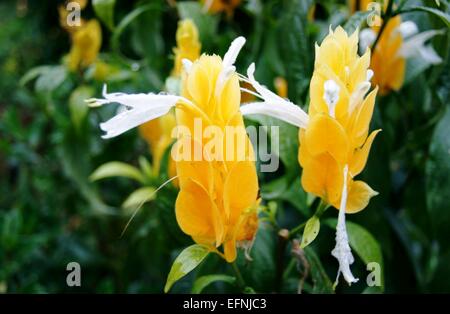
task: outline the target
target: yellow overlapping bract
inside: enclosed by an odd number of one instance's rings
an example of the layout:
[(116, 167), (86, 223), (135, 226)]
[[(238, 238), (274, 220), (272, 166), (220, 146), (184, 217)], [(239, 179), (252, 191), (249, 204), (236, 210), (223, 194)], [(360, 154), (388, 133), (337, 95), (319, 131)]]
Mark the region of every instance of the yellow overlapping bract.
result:
[[(189, 160), (181, 160), (177, 157), (176, 167), (180, 186), (180, 190), (176, 203), (176, 215), (177, 221), (182, 230), (200, 244), (206, 245), (215, 251), (217, 247), (223, 245), (225, 259), (230, 263), (236, 259), (236, 246), (246, 241), (250, 241), (254, 238), (257, 227), (257, 208), (258, 184), (251, 143), (245, 131), (242, 115), (239, 113), (240, 93), (238, 76), (234, 73), (221, 82), (222, 59), (217, 56), (202, 55), (192, 66), (188, 73), (183, 73), (182, 84), (182, 96), (191, 101), (193, 105), (176, 109), (177, 125), (188, 128), (193, 136), (182, 136), (177, 142), (178, 147), (192, 147)], [(194, 134), (194, 119), (201, 120), (203, 130), (210, 126), (216, 127), (224, 135), (221, 141), (222, 152), (225, 160), (215, 160), (209, 157), (204, 143), (209, 139), (206, 132)], [(231, 126), (235, 132), (231, 135), (225, 130)], [(194, 153), (200, 151), (204, 152), (200, 159)], [(229, 136), (235, 136), (236, 141), (228, 141)], [(174, 149), (178, 154), (182, 154), (181, 150)], [(228, 153), (232, 153), (230, 158), (225, 158)], [(239, 155), (238, 151), (243, 151), (244, 155)]]
[[(367, 184), (361, 181), (354, 181), (353, 177), (359, 174), (365, 166), (372, 143), (379, 130), (372, 132), (369, 136), (369, 126), (373, 112), (377, 87), (364, 98), (359, 92), (367, 81), (367, 72), (370, 61), (370, 53), (368, 49), (361, 57), (357, 55), (358, 43), (358, 31), (350, 36), (339, 26), (333, 33), (332, 29), (320, 46), (316, 46), (316, 54), (315, 67), (310, 86), (309, 122), (306, 129), (301, 129), (299, 133), (300, 146), (298, 159), (303, 170), (301, 183), (306, 191), (320, 197), (329, 204), (339, 209), (343, 184), (342, 173), (346, 164), (349, 168), (349, 174), (347, 179), (348, 189), (348, 199), (346, 211), (350, 213), (357, 212), (366, 207), (370, 198), (377, 194)], [(339, 97), (332, 111), (324, 96), (325, 82), (333, 80), (339, 90)]]
[[(380, 94), (385, 95), (391, 91), (397, 91), (403, 86), (406, 66), (406, 60), (399, 52), (403, 44), (403, 38), (401, 34), (398, 30), (402, 20), (399, 15), (392, 18), (388, 21), (382, 34), (376, 46), (372, 56), (371, 67), (374, 71), (373, 84), (379, 86)], [(377, 34), (379, 31), (379, 27), (374, 29)]]

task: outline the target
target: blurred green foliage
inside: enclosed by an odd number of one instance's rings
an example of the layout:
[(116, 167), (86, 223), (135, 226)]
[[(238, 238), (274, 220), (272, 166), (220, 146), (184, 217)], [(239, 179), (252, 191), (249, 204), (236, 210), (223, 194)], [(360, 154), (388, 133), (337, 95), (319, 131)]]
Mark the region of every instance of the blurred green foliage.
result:
[[(153, 191), (168, 178), (165, 165), (159, 176), (151, 175), (147, 145), (134, 130), (112, 140), (102, 140), (98, 124), (114, 113), (113, 108), (89, 109), (82, 100), (101, 93), (103, 82), (113, 91), (142, 92), (161, 90), (173, 64), (172, 52), (177, 22), (181, 18), (191, 17), (199, 28), (203, 51), (222, 55), (233, 38), (241, 34), (249, 40), (237, 61), (238, 70), (243, 70), (254, 60), (258, 65), (257, 78), (271, 88), (275, 76), (285, 77), (288, 82), (290, 99), (302, 106), (308, 103), (308, 89), (314, 63), (314, 43), (322, 40), (330, 25), (344, 25), (349, 30), (358, 27), (365, 16), (355, 14), (350, 21), (345, 1), (245, 1), (235, 11), (233, 16), (205, 14), (197, 2), (176, 1), (115, 1), (115, 7), (93, 8), (91, 2), (82, 14), (84, 18), (102, 18), (102, 49), (98, 59), (108, 65), (108, 74), (101, 80), (95, 78), (95, 66), (73, 73), (66, 68), (64, 58), (70, 49), (70, 37), (60, 26), (56, 1), (8, 0), (0, 5), (0, 292), (89, 292), (162, 293), (174, 257), (193, 242), (178, 229), (173, 208), (178, 189), (169, 184), (147, 199), (122, 236), (123, 231), (133, 212), (122, 207), (123, 202), (133, 191), (144, 186), (145, 192)], [(376, 258), (384, 265), (384, 292), (450, 292), (450, 243), (450, 190), (449, 31), (444, 21), (450, 10), (448, 2), (441, 0), (439, 7), (435, 1), (395, 1), (403, 4), (404, 16), (417, 22), (421, 29), (446, 28), (445, 34), (432, 43), (445, 62), (434, 67), (409, 61), (406, 84), (400, 91), (378, 98), (372, 128), (384, 129), (375, 142), (363, 178), (380, 193), (361, 214), (348, 216), (350, 239), (357, 258), (353, 268), (356, 275), (364, 279), (368, 273), (364, 264)], [(319, 236), (303, 251), (296, 251), (293, 242), (283, 244), (277, 232), (282, 228), (290, 229), (312, 216), (313, 200), (300, 188), (296, 129), (273, 119), (254, 117), (247, 124), (280, 125), (280, 158), (283, 165), (276, 174), (260, 174), (261, 195), (267, 208), (251, 253), (253, 261), (249, 263), (240, 253), (237, 264), (249, 287), (247, 291), (296, 293), (301, 280), (303, 290), (310, 293), (331, 293), (337, 264), (330, 252), (334, 244), (335, 209), (323, 213)], [(173, 286), (171, 292), (237, 292), (233, 270), (217, 256), (210, 254), (198, 268)], [(89, 177), (101, 164), (118, 161), (135, 166), (138, 174), (92, 182)], [(72, 261), (80, 262), (82, 270), (82, 288), (69, 288), (66, 284), (66, 264)], [(338, 285), (336, 292), (380, 292), (366, 287), (365, 279), (352, 286)], [(431, 7), (445, 16), (417, 10), (407, 13), (408, 5)], [(308, 12), (315, 3), (314, 20), (308, 19)], [(129, 202), (137, 205), (142, 198), (142, 193)]]

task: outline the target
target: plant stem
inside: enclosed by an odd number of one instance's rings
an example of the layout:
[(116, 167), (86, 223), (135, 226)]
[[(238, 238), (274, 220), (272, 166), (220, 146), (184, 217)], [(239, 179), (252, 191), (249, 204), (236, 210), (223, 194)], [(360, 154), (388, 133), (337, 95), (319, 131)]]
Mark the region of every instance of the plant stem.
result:
[(235, 262), (232, 262), (231, 265), (234, 271), (236, 276), (237, 282), (238, 287), (242, 290), (240, 291), (244, 291), (246, 284), (240, 272), (240, 271)]
[(306, 221), (304, 222), (292, 229), (289, 233), (289, 238), (292, 238), (296, 233), (300, 231), (305, 227), (306, 223)]
[(372, 52), (374, 52), (376, 47), (389, 20), (392, 16), (393, 0), (389, 0), (389, 2), (386, 11), (383, 21), (383, 23), (381, 27), (377, 37), (372, 47)]

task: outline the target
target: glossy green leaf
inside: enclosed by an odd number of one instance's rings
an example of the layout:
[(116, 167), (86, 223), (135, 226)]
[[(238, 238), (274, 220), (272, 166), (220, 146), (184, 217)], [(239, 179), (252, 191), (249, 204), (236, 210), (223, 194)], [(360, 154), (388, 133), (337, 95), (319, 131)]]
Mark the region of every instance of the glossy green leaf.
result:
[(82, 123), (86, 116), (89, 109), (88, 105), (86, 104), (85, 100), (91, 98), (94, 94), (94, 89), (89, 86), (83, 85), (78, 87), (74, 90), (70, 96), (69, 101), (69, 107), (71, 115), (72, 122), (77, 129), (80, 129)]
[(97, 168), (90, 176), (90, 181), (94, 181), (110, 177), (125, 177), (136, 180), (142, 183), (144, 182), (144, 178), (141, 172), (135, 167), (128, 164), (121, 162), (113, 161), (104, 164)]
[(215, 36), (218, 25), (219, 20), (217, 15), (211, 15), (204, 11), (203, 6), (200, 2), (196, 1), (185, 1), (181, 2), (177, 2), (177, 6), (179, 14), (182, 19), (192, 19), (199, 30), (200, 40), (202, 43), (202, 45), (213, 40)]
[(154, 199), (156, 195), (155, 190), (153, 187), (143, 187), (136, 190), (130, 194), (124, 202), (123, 201), (122, 207), (127, 208), (139, 207), (141, 205)]
[(362, 24), (367, 21), (368, 16), (374, 12), (372, 11), (359, 11), (352, 15), (345, 24), (343, 28), (345, 29), (348, 34), (352, 34), (355, 30), (360, 29)]
[(164, 288), (164, 292), (168, 292), (174, 283), (183, 277), (197, 267), (204, 259), (210, 252), (208, 248), (204, 246), (198, 244), (194, 244), (184, 249), (178, 256), (173, 263), (170, 271)]
[(230, 284), (234, 284), (236, 280), (236, 278), (232, 276), (219, 274), (214, 274), (212, 275), (207, 275), (200, 277), (196, 279), (192, 288), (191, 293), (196, 294), (198, 294), (202, 292), (204, 288), (213, 283), (216, 282), (220, 281), (221, 282), (225, 282)]
[(330, 279), (323, 267), (320, 260), (313, 249), (307, 246), (304, 250), (310, 269), (310, 274), (313, 281), (313, 287), (311, 291), (313, 293), (324, 293), (329, 294), (334, 293), (333, 284)]
[(450, 110), (447, 108), (445, 113), (435, 128), (432, 138), (429, 150), (429, 157), (426, 163), (425, 171), (426, 175), (427, 201), (427, 205), (435, 235), (441, 240), (441, 245), (449, 247), (448, 238), (448, 230), (450, 223), (450, 213), (449, 209), (450, 191), (450, 127)]
[(426, 12), (435, 16), (442, 20), (447, 27), (450, 27), (450, 15), (444, 12), (434, 8), (422, 6), (410, 6), (401, 11), (401, 13), (407, 13), (411, 12), (418, 11)]
[(96, 14), (99, 18), (110, 30), (114, 30), (114, 8), (116, 0), (93, 0), (92, 3), (94, 10)]
[(289, 98), (296, 103), (300, 103), (303, 99), (303, 95), (307, 90), (311, 75), (313, 60), (313, 53), (314, 49), (307, 29), (308, 23), (308, 13), (311, 6), (312, 2), (308, 0), (294, 0), (286, 2), (283, 12), (285, 12), (280, 27), (280, 41), (281, 55), (284, 61), (289, 89)]
[(310, 218), (308, 220), (305, 226), (302, 238), (301, 244), (301, 248), (305, 248), (307, 246), (311, 243), (312, 243), (319, 233), (320, 229), (320, 222), (319, 218), (314, 215)]
[(54, 90), (62, 84), (67, 77), (68, 73), (66, 68), (63, 66), (53, 66), (44, 69), (41, 74), (37, 79), (35, 83), (35, 87), (36, 91), (41, 92), (46, 92), (50, 91), (50, 92)]

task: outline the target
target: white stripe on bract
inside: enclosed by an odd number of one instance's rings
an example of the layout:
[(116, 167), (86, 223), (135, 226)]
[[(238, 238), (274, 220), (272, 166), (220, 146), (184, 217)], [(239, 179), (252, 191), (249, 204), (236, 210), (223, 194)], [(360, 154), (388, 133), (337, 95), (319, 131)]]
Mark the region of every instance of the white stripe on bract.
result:
[(299, 107), (293, 104), (288, 102), (284, 103), (279, 103), (256, 102), (244, 104), (240, 107), (240, 111), (243, 116), (255, 114), (259, 114), (273, 117), (281, 120), (300, 128), (306, 128), (307, 124), (301, 117), (303, 110)]
[[(425, 47), (424, 45), (426, 41), (437, 35), (445, 33), (443, 30), (428, 30), (413, 36), (404, 41), (403, 45), (398, 52), (399, 55), (405, 58), (411, 57), (415, 55), (419, 55), (425, 58), (425, 60), (430, 61), (436, 62), (438, 63), (442, 61), (441, 59), (434, 51), (431, 47)], [(427, 60), (427, 57), (430, 57), (430, 60)], [(441, 61), (437, 61), (437, 57), (439, 60)]]
[(256, 114), (261, 114), (271, 116), (279, 119), (298, 127), (306, 128), (309, 120), (307, 113), (303, 111), (300, 107), (288, 101), (269, 90), (256, 81), (254, 77), (255, 65), (253, 62), (247, 70), (248, 82), (251, 84), (258, 94), (264, 101), (245, 104), (241, 107), (241, 112), (243, 115)]
[(342, 273), (349, 286), (350, 284), (358, 281), (358, 279), (354, 277), (350, 269), (350, 265), (354, 262), (354, 258), (351, 252), (351, 250), (348, 242), (348, 238), (345, 221), (345, 215), (347, 199), (347, 183), (348, 165), (345, 165), (343, 172), (343, 177), (344, 181), (338, 218), (336, 229), (336, 246), (332, 251), (332, 255), (338, 260), (339, 264), (339, 268), (335, 284), (337, 285), (340, 273)]
[(92, 99), (86, 100), (91, 104), (101, 105), (109, 103), (118, 103), (124, 106), (124, 109), (119, 112), (112, 118), (105, 122), (100, 124), (100, 128), (107, 133), (101, 137), (105, 138), (110, 138), (121, 134), (139, 125), (151, 120), (162, 116), (169, 112), (180, 100), (187, 102), (189, 101), (179, 96), (148, 93), (150, 94), (135, 94), (113, 93), (108, 94), (105, 87), (103, 93), (104, 99)]

